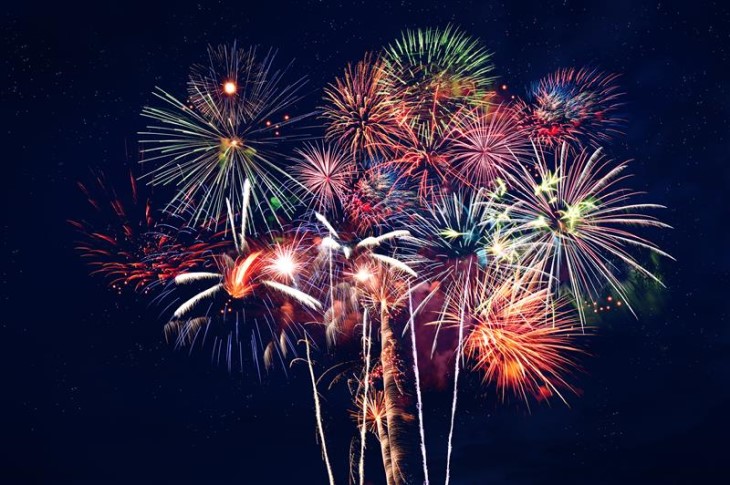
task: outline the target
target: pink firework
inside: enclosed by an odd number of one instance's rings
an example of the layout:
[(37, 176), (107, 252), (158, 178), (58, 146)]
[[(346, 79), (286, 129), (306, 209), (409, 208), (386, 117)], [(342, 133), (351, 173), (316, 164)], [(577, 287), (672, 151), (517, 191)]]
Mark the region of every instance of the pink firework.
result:
[(524, 157), (530, 153), (530, 146), (526, 131), (518, 124), (511, 109), (503, 104), (486, 108), (477, 108), (457, 118), (455, 125), (450, 134), (451, 142), (450, 151), (455, 172), (466, 186), (477, 187), (487, 187), (498, 178), (504, 176), (505, 170), (520, 164)]
[(356, 171), (355, 165), (348, 153), (336, 145), (323, 144), (307, 144), (302, 148), (296, 150), (297, 156), (297, 162), (293, 169), (295, 181), (306, 190), (305, 199), (309, 199), (316, 210), (323, 211), (335, 208), (336, 204), (342, 201)]

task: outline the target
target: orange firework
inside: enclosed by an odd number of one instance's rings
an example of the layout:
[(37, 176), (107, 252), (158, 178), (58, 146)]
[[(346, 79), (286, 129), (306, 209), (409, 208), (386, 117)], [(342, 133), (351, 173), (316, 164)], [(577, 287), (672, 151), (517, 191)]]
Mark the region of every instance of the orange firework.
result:
[(461, 298), (454, 301), (449, 310), (447, 320), (456, 325), (463, 323), (466, 329), (463, 345), (464, 354), (473, 362), (473, 368), (482, 372), (484, 382), (494, 384), (504, 401), (508, 391), (528, 402), (529, 394), (541, 400), (551, 395), (557, 395), (565, 402), (561, 389), (575, 391), (566, 380), (566, 376), (577, 367), (572, 356), (580, 350), (573, 345), (574, 339), (583, 333), (577, 320), (566, 311), (564, 301), (548, 303), (548, 290), (536, 287), (536, 278), (522, 277), (499, 282), (482, 279)]
[(394, 109), (394, 96), (385, 92), (382, 88), (384, 74), (382, 61), (369, 54), (363, 60), (354, 65), (348, 65), (342, 77), (337, 79), (325, 89), (325, 104), (322, 115), (327, 122), (327, 138), (338, 141), (352, 150), (353, 155), (364, 154), (376, 158), (385, 148), (390, 146), (392, 139), (401, 131)]
[(350, 411), (351, 418), (359, 424), (363, 418), (363, 411), (365, 416), (365, 421), (367, 429), (374, 434), (379, 435), (379, 430), (383, 427), (386, 420), (386, 416), (385, 397), (383, 391), (376, 390), (369, 393), (366, 400), (360, 394), (356, 400), (356, 408)]

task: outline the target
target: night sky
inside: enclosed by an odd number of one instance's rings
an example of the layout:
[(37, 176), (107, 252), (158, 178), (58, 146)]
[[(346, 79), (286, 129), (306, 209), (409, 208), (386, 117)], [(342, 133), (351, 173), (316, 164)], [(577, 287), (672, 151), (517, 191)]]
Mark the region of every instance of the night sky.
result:
[[(453, 484), (522, 484), (717, 483), (726, 474), (730, 399), (730, 333), (728, 325), (730, 150), (730, 8), (721, 2), (543, 2), (302, 2), (177, 2), (161, 7), (152, 2), (97, 2), (83, 8), (64, 3), (3, 7), (0, 40), (1, 173), (3, 186), (0, 339), (0, 483), (325, 483), (305, 367), (271, 373), (260, 382), (250, 370), (241, 375), (210, 364), (208, 354), (177, 351), (164, 340), (160, 310), (144, 299), (119, 298), (93, 277), (73, 249), (76, 236), (67, 222), (85, 208), (75, 182), (88, 179), (90, 166), (121, 174), (139, 159), (136, 133), (146, 125), (139, 112), (156, 84), (183, 97), (189, 65), (204, 60), (206, 45), (232, 42), (278, 48), (281, 61), (294, 59), (291, 75), (310, 77), (302, 109), (317, 106), (323, 88), (347, 63), (394, 40), (403, 29), (454, 24), (479, 37), (493, 51), (497, 74), (518, 95), (530, 82), (560, 67), (589, 65), (620, 74), (624, 97), (625, 134), (610, 150), (615, 159), (633, 159), (631, 185), (666, 207), (660, 217), (674, 228), (649, 235), (678, 261), (663, 261), (659, 271), (669, 289), (641, 308), (638, 321), (629, 315), (613, 319), (592, 336), (577, 383), (582, 395), (569, 398), (570, 409), (559, 402), (527, 408), (514, 402), (503, 405), (475, 381), (464, 384), (454, 444)], [(424, 398), (433, 483), (442, 481), (450, 393), (427, 392)], [(331, 451), (339, 483), (346, 483), (347, 451), (354, 427), (344, 411), (347, 403), (334, 391), (324, 404)]]

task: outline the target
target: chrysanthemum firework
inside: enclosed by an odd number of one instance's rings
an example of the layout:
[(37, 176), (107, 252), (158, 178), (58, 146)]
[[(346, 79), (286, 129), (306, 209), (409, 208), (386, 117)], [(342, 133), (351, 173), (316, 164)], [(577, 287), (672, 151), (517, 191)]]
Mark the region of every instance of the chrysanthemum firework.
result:
[(350, 187), (357, 172), (354, 162), (348, 152), (342, 150), (340, 146), (321, 143), (319, 144), (307, 144), (302, 148), (296, 150), (296, 156), (293, 174), (296, 181), (305, 191), (301, 198), (305, 200), (310, 200), (310, 205), (316, 210), (322, 212), (340, 207)]
[(266, 79), (261, 77), (266, 71), (255, 64), (262, 63), (254, 48), (240, 49), (235, 43), (231, 46), (208, 47), (208, 62), (204, 64), (195, 64), (191, 68), (188, 84), (188, 99), (193, 108), (208, 118), (215, 118), (220, 115), (226, 118), (236, 118), (248, 116), (256, 108), (254, 103), (260, 100), (260, 96), (252, 96), (252, 91), (256, 89), (262, 89)]
[(621, 94), (616, 83), (617, 75), (604, 73), (595, 69), (581, 68), (583, 69), (565, 68), (552, 73), (535, 84), (528, 93), (525, 99), (518, 99), (515, 105), (517, 119), (528, 131), (534, 141), (547, 145), (556, 145), (566, 141), (589, 143), (595, 146), (601, 145), (619, 133), (618, 128), (622, 122), (617, 113)]
[(553, 294), (562, 286), (567, 287), (575, 298), (583, 321), (584, 297), (592, 295), (596, 296), (607, 285), (625, 301), (628, 297), (618, 276), (626, 266), (658, 282), (657, 278), (640, 264), (632, 254), (632, 249), (644, 249), (662, 256), (671, 257), (651, 242), (629, 230), (635, 227), (665, 228), (669, 227), (643, 211), (664, 208), (659, 205), (634, 202), (639, 193), (619, 186), (628, 176), (623, 173), (627, 167), (627, 163), (615, 163), (602, 155), (602, 149), (575, 151), (565, 144), (554, 151), (555, 161), (553, 170), (544, 152), (539, 147), (535, 148), (536, 164), (533, 172), (525, 166), (509, 180), (515, 200), (511, 213), (518, 230), (529, 242), (532, 251), (525, 263), (544, 271), (548, 277), (546, 283)]
[[(228, 245), (221, 234), (188, 225), (183, 217), (155, 210), (148, 194), (140, 193), (134, 175), (129, 172), (129, 187), (117, 190), (109, 185), (103, 173), (97, 171), (93, 184), (78, 183), (80, 188), (94, 210), (94, 214), (88, 218), (69, 222), (83, 235), (76, 248), (94, 269), (92, 273), (103, 275), (113, 289), (120, 291), (125, 288), (146, 292), (158, 284), (166, 283), (179, 274), (193, 269), (210, 265), (208, 257), (216, 251), (224, 250)], [(190, 203), (186, 201), (185, 205), (189, 211)]]
[(398, 112), (404, 121), (417, 129), (427, 123), (433, 124), (433, 129), (438, 130), (445, 126), (453, 115), (462, 108), (483, 104), (489, 98), (492, 81), (490, 74), (492, 70), (491, 55), (478, 41), (450, 25), (443, 29), (429, 29), (404, 32), (400, 38), (386, 48), (384, 57), (385, 67), (384, 89), (390, 95), (399, 98)]
[(487, 187), (497, 179), (505, 176), (505, 171), (524, 162), (531, 151), (526, 131), (519, 125), (511, 108), (504, 105), (478, 107), (470, 111), (461, 113), (456, 119), (448, 135), (451, 141), (449, 149), (449, 153), (452, 159), (453, 171), (465, 185), (476, 188)]
[(509, 207), (500, 200), (501, 189), (494, 191), (481, 189), (477, 191), (463, 191), (447, 195), (428, 206), (426, 210), (415, 214), (414, 218), (413, 233), (423, 244), (421, 252), (428, 263), (426, 265), (432, 278), (439, 280), (443, 278), (450, 279), (453, 274), (465, 275), (468, 266), (493, 267), (516, 264), (519, 241), (509, 226)]
[(398, 142), (393, 144), (393, 156), (383, 165), (392, 168), (400, 177), (401, 184), (411, 187), (418, 194), (418, 200), (422, 206), (427, 206), (440, 196), (459, 185), (459, 179), (453, 167), (449, 149), (450, 140), (431, 123), (427, 122), (422, 125), (404, 127), (403, 135)]
[(322, 110), (322, 116), (325, 120), (327, 139), (336, 140), (351, 151), (353, 157), (359, 160), (364, 156), (377, 159), (388, 150), (393, 140), (400, 135), (400, 123), (396, 116), (395, 104), (398, 96), (386, 92), (383, 87), (384, 67), (382, 60), (368, 53), (364, 59), (354, 65), (348, 65), (342, 77), (337, 79), (325, 89), (325, 104)]
[(511, 278), (501, 281), (483, 273), (475, 285), (466, 288), (463, 297), (451, 299), (445, 323), (465, 326), (464, 355), (472, 361), (475, 370), (482, 372), (484, 382), (495, 385), (503, 401), (509, 392), (527, 402), (530, 396), (541, 400), (555, 394), (565, 401), (561, 391), (573, 390), (566, 378), (576, 367), (574, 357), (579, 351), (574, 342), (584, 333), (578, 322), (567, 309), (564, 301), (554, 301), (547, 306), (547, 289), (541, 288), (534, 277)]
[[(286, 112), (299, 98), (299, 90), (304, 82), (300, 80), (291, 85), (283, 85), (284, 71), (273, 71), (274, 54), (270, 53), (260, 58), (254, 50), (242, 51), (234, 47), (211, 50), (211, 71), (221, 68), (217, 60), (221, 55), (237, 69), (235, 89), (229, 94), (225, 84), (222, 88), (217, 77), (194, 75), (189, 87), (194, 92), (192, 108), (159, 88), (153, 95), (163, 102), (163, 107), (144, 107), (142, 115), (156, 123), (141, 132), (145, 158), (142, 163), (153, 167), (146, 176), (150, 185), (175, 185), (176, 193), (171, 203), (172, 208), (185, 198), (194, 197), (199, 203), (193, 215), (193, 222), (217, 220), (224, 214), (226, 198), (237, 207), (243, 203), (241, 197), (244, 179), (249, 179), (257, 183), (253, 196), (256, 205), (274, 210), (282, 206), (289, 207), (289, 196), (282, 181), (291, 180), (291, 176), (279, 166), (279, 159), (283, 158), (278, 147), (287, 136), (283, 131), (292, 123), (303, 117), (290, 117)], [(231, 68), (224, 62), (221, 77), (229, 76)]]

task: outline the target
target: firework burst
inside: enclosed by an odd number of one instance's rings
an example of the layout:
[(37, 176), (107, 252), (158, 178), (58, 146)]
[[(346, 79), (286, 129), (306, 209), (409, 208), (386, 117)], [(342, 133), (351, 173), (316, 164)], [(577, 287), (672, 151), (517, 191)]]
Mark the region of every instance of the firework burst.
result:
[(526, 133), (518, 124), (511, 109), (504, 105), (486, 107), (478, 107), (459, 116), (449, 134), (451, 140), (450, 149), (454, 171), (465, 185), (476, 188), (488, 187), (499, 178), (505, 176), (505, 171), (521, 163), (529, 153), (530, 146)]
[[(213, 325), (213, 358), (218, 361), (223, 355), (230, 371), (234, 358), (239, 358), (243, 364), (241, 334), (245, 331), (251, 335), (251, 351), (257, 356), (259, 346), (263, 351), (263, 360), (267, 368), (273, 364), (274, 356), (278, 356), (282, 366), (286, 367), (283, 360), (289, 351), (294, 351), (295, 345), (289, 334), (303, 330), (300, 325), (305, 321), (311, 321), (322, 307), (320, 302), (305, 291), (308, 278), (302, 273), (309, 266), (307, 246), (303, 236), (298, 234), (288, 238), (274, 235), (264, 238), (246, 238), (246, 217), (242, 216), (240, 236), (236, 236), (233, 228), (236, 251), (234, 256), (224, 253), (215, 258), (218, 268), (217, 272), (189, 272), (178, 275), (175, 279), (176, 286), (195, 286), (199, 291), (176, 307), (165, 331), (170, 335), (174, 335), (177, 346), (192, 345), (199, 339), (205, 342)], [(270, 335), (270, 343), (263, 348), (263, 335)], [(234, 228), (232, 212), (230, 227)], [(241, 214), (247, 214), (245, 206)]]
[(586, 68), (578, 69), (568, 68), (556, 71), (535, 84), (525, 100), (519, 99), (515, 104), (517, 119), (528, 131), (534, 141), (547, 145), (556, 145), (565, 141), (574, 142), (586, 141), (598, 147), (620, 132), (616, 128), (623, 122), (617, 115), (621, 94), (616, 83), (617, 76)]
[(515, 201), (511, 213), (517, 228), (528, 240), (531, 248), (526, 264), (544, 271), (548, 278), (548, 287), (555, 293), (562, 285), (568, 287), (576, 299), (582, 322), (585, 322), (583, 298), (587, 295), (599, 295), (602, 288), (607, 284), (626, 302), (628, 296), (616, 274), (621, 272), (619, 262), (660, 283), (656, 277), (635, 260), (630, 249), (643, 249), (670, 258), (654, 244), (630, 231), (630, 227), (644, 227), (665, 228), (669, 227), (643, 211), (664, 207), (659, 205), (633, 202), (640, 193), (619, 186), (625, 179), (626, 163), (615, 163), (603, 156), (602, 150), (574, 152), (564, 143), (555, 153), (555, 168), (551, 170), (543, 150), (536, 147), (536, 175), (524, 166), (511, 180)]
[(346, 195), (344, 207), (346, 213), (358, 232), (376, 232), (380, 229), (397, 226), (399, 222), (406, 218), (415, 206), (414, 199), (415, 193), (408, 189), (401, 175), (393, 168), (383, 165), (377, 165), (362, 173), (360, 178), (355, 181), (353, 187)]
[(354, 158), (361, 157), (363, 153), (371, 158), (379, 158), (401, 131), (399, 122), (396, 116), (395, 105), (396, 96), (392, 93), (386, 93), (383, 87), (385, 73), (383, 61), (368, 53), (363, 60), (354, 65), (348, 65), (343, 75), (325, 89), (325, 105), (321, 111), (327, 127), (326, 134), (328, 139), (335, 140), (350, 149)]
[(296, 163), (293, 168), (294, 178), (306, 189), (306, 193), (302, 198), (310, 197), (312, 206), (319, 212), (333, 210), (340, 205), (345, 198), (346, 194), (352, 183), (356, 170), (354, 162), (339, 146), (320, 144), (306, 144), (303, 148), (295, 150), (297, 154)]
[[(89, 185), (79, 183), (79, 187), (94, 210), (94, 216), (87, 220), (69, 221), (83, 235), (76, 248), (94, 269), (92, 273), (103, 275), (113, 289), (121, 291), (125, 288), (146, 292), (158, 285), (170, 281), (180, 274), (194, 268), (210, 266), (209, 257), (216, 252), (223, 250), (228, 246), (221, 233), (214, 233), (203, 228), (197, 229), (186, 224), (182, 217), (165, 212), (159, 213), (153, 209), (149, 195), (140, 194), (134, 175), (129, 172), (129, 188), (124, 190), (116, 190), (109, 185), (103, 173), (97, 171), (94, 183)], [(185, 207), (190, 211), (190, 204)]]
[(477, 284), (470, 289), (463, 302), (454, 301), (446, 320), (457, 326), (460, 318), (465, 318), (466, 336), (464, 343), (464, 353), (473, 363), (474, 369), (482, 373), (484, 382), (494, 385), (503, 401), (509, 392), (527, 402), (530, 396), (539, 399), (555, 394), (565, 402), (561, 390), (573, 390), (565, 378), (575, 369), (575, 364), (570, 355), (580, 353), (574, 342), (583, 332), (577, 320), (568, 311), (565, 300), (546, 306), (547, 290), (540, 287), (534, 277), (509, 279), (502, 282), (495, 282), (494, 278), (479, 277)]
[[(255, 50), (242, 51), (234, 47), (211, 50), (211, 73), (219, 68), (217, 60), (224, 52), (227, 60), (245, 59), (234, 63), (237, 70), (235, 93), (228, 95), (225, 85), (221, 88), (218, 78), (194, 74), (189, 87), (196, 95), (191, 97), (193, 104), (189, 106), (159, 88), (153, 95), (163, 103), (163, 107), (144, 107), (142, 115), (155, 123), (141, 133), (145, 159), (141, 162), (153, 167), (146, 177), (151, 185), (174, 185), (177, 192), (169, 206), (174, 207), (182, 200), (192, 197), (200, 201), (193, 215), (193, 221), (211, 222), (219, 220), (225, 213), (225, 199), (229, 200), (237, 207), (242, 205), (243, 180), (249, 179), (256, 182), (257, 189), (253, 194), (255, 203), (261, 207), (267, 206), (272, 211), (290, 206), (289, 196), (280, 180), (292, 180), (290, 175), (277, 164), (276, 160), (283, 157), (278, 148), (286, 137), (281, 131), (304, 116), (292, 117), (284, 113), (299, 99), (299, 90), (303, 84), (301, 80), (291, 85), (283, 85), (284, 71), (273, 71), (274, 54), (270, 53), (258, 60)], [(231, 73), (227, 67), (219, 76), (226, 77)], [(271, 119), (282, 119), (278, 123)]]
[(489, 97), (492, 80), (490, 74), (492, 70), (491, 55), (479, 42), (449, 25), (444, 29), (431, 29), (407, 31), (386, 49), (384, 57), (387, 76), (384, 80), (385, 91), (399, 97), (399, 115), (409, 125), (420, 128), (428, 122), (438, 131), (460, 108), (483, 104)]

